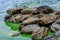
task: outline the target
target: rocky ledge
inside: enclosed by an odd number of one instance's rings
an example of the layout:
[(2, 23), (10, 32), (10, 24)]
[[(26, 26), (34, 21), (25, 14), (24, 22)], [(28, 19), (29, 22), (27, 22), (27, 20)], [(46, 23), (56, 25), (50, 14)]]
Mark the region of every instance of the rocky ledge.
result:
[[(56, 32), (60, 31), (60, 20), (59, 22), (60, 18), (60, 11), (57, 11), (46, 5), (42, 5), (44, 6), (40, 6), (36, 8), (25, 8), (27, 9), (19, 8), (14, 8), (7, 10), (7, 14), (9, 14), (5, 16), (5, 21), (15, 22), (13, 23), (21, 22), (22, 24), (23, 25), (19, 26), (19, 31), (21, 31), (21, 33), (31, 33), (32, 35), (32, 39), (35, 40), (46, 40), (44, 39), (48, 33), (49, 26), (51, 29), (51, 31), (55, 32), (53, 33), (58, 33)], [(50, 36), (49, 40), (51, 38), (51, 40), (56, 40), (55, 36), (54, 38), (53, 36), (52, 39)], [(49, 38), (47, 38), (47, 39), (48, 39)]]

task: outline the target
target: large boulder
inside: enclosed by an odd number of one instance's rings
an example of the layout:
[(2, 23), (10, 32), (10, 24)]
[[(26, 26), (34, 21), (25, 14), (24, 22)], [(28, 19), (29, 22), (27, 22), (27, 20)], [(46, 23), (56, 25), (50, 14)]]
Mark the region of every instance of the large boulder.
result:
[(21, 23), (23, 24), (30, 24), (35, 23), (39, 20), (38, 17), (30, 17), (28, 18)]
[(16, 23), (20, 21), (21, 18), (22, 20), (22, 16), (20, 15), (16, 16), (12, 15), (14, 16), (11, 16), (10, 20), (11, 22), (15, 22)]
[(32, 39), (35, 40), (39, 40), (43, 39), (43, 36), (44, 38), (47, 34), (47, 30), (49, 30), (45, 27), (41, 27), (39, 30), (32, 34)]
[(7, 14), (11, 15), (21, 13), (21, 10), (24, 10), (21, 8), (12, 8), (7, 10)]
[(44, 6), (39, 6), (37, 9), (38, 12), (40, 13), (49, 14), (54, 12), (54, 10), (50, 7), (46, 5), (42, 5)]
[(52, 31), (56, 32), (60, 31), (60, 15), (54, 23), (53, 23), (51, 27)]
[(23, 14), (38, 14), (37, 10), (35, 9), (24, 9), (20, 12)]
[(49, 24), (55, 21), (57, 17), (56, 15), (45, 15), (41, 18), (40, 19), (39, 23), (43, 25)]
[(21, 32), (24, 33), (33, 33), (40, 29), (41, 28), (37, 25), (39, 24), (30, 24), (32, 25), (27, 25), (20, 27)]

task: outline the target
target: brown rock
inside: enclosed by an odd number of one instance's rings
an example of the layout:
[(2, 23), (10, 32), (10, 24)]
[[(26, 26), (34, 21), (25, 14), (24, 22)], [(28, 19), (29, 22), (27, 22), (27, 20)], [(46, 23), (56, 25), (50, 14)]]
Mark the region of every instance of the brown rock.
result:
[(56, 15), (60, 15), (60, 11), (56, 11), (55, 15), (56, 13)]
[(47, 35), (47, 31), (48, 29), (44, 27), (41, 27), (38, 31), (32, 34), (32, 39), (36, 40), (40, 40)]
[(44, 25), (47, 24), (54, 22), (56, 20), (57, 16), (53, 15), (46, 15), (41, 18), (40, 19), (39, 23)]
[(21, 10), (24, 10), (21, 8), (12, 8), (7, 10), (7, 14), (11, 15), (21, 13)]
[(26, 24), (36, 23), (39, 19), (36, 17), (29, 17), (29, 18), (25, 20), (21, 23)]
[(42, 6), (41, 6), (37, 8), (37, 11), (40, 13), (49, 14), (54, 12), (54, 10), (50, 7), (46, 5)]
[(60, 31), (60, 19), (57, 19), (51, 26), (52, 31), (56, 32)]
[(33, 24), (29, 25), (23, 26), (20, 28), (22, 33), (31, 33), (35, 32), (41, 28), (36, 24)]

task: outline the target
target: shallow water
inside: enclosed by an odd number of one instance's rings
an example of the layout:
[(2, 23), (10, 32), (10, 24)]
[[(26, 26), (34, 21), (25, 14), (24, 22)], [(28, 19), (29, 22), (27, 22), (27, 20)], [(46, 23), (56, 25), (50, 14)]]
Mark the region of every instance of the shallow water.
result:
[[(31, 40), (31, 38), (24, 37), (20, 36), (16, 37), (11, 37), (12, 34), (17, 33), (19, 32), (15, 31), (14, 31), (9, 28), (5, 23), (4, 20), (4, 16), (7, 15), (6, 11), (7, 9), (15, 7), (15, 3), (17, 6), (18, 7), (26, 6), (31, 7), (37, 7), (41, 5), (48, 5), (57, 10), (60, 10), (60, 0), (28, 0), (30, 1), (23, 0), (0, 0), (0, 40)], [(17, 1), (17, 3), (15, 2)]]

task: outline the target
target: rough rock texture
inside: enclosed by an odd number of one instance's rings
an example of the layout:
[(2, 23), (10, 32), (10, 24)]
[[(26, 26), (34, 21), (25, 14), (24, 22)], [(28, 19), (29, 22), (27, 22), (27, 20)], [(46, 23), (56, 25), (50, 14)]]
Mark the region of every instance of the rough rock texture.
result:
[(52, 36), (48, 37), (43, 39), (44, 40), (57, 40), (56, 37), (57, 36)]
[(60, 15), (60, 11), (56, 11), (55, 15), (56, 13), (56, 15)]
[(60, 15), (54, 23), (53, 23), (51, 27), (52, 31), (56, 32), (60, 31)]
[(54, 10), (50, 7), (46, 5), (42, 6), (41, 6), (37, 8), (37, 11), (40, 13), (49, 14), (54, 12)]
[(35, 32), (41, 28), (37, 25), (39, 24), (29, 24), (31, 25), (22, 26), (21, 28), (21, 32), (24, 33), (31, 33)]
[(32, 34), (32, 39), (35, 40), (40, 40), (47, 35), (47, 31), (48, 29), (44, 27), (41, 27), (38, 31)]
[(39, 23), (44, 25), (47, 24), (54, 22), (56, 20), (57, 16), (53, 15), (46, 15), (41, 18), (40, 19)]
[(28, 18), (21, 23), (26, 24), (36, 23), (39, 19), (36, 17), (30, 17)]
[(24, 10), (21, 8), (12, 8), (8, 10), (7, 9), (7, 13), (10, 15), (21, 13), (21, 10)]

